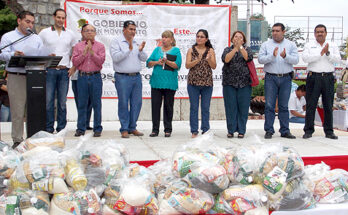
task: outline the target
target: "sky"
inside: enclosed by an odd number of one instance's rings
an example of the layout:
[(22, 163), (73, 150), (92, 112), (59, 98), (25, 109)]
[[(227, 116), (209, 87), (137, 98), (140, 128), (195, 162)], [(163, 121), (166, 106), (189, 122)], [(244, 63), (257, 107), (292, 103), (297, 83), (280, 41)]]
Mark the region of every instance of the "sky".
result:
[[(294, 0), (295, 4), (290, 0), (273, 0), (273, 3), (270, 3), (270, 0), (263, 0), (268, 3), (264, 8), (264, 14), (267, 20), (270, 24), (274, 24), (274, 16), (343, 16), (343, 39), (348, 36), (348, 0)], [(331, 19), (321, 18), (311, 18), (310, 21), (310, 26), (313, 27), (320, 22), (328, 26), (337, 26), (335, 31), (341, 31), (341, 29), (337, 29), (337, 27), (342, 28), (342, 23), (340, 18)], [(292, 20), (285, 18), (278, 17), (277, 21), (281, 21), (285, 24), (297, 26), (307, 26), (307, 19), (303, 18), (292, 18)], [(261, 12), (261, 6), (254, 6), (254, 13)], [(239, 17), (241, 18), (246, 16), (246, 11), (244, 8), (245, 14), (239, 10)], [(342, 35), (336, 34), (335, 37), (342, 37)], [(327, 35), (331, 38), (333, 33)], [(327, 30), (333, 32), (333, 28)]]

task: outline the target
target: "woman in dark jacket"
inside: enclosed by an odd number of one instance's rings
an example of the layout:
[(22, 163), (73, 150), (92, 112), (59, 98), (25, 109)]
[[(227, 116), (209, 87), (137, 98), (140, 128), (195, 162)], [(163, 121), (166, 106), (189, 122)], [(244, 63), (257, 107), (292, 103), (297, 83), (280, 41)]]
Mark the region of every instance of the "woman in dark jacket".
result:
[(235, 132), (238, 132), (238, 138), (244, 138), (250, 103), (252, 89), (251, 88), (251, 80), (247, 64), (247, 62), (253, 60), (252, 52), (250, 48), (245, 46), (246, 40), (244, 33), (240, 31), (235, 31), (232, 36), (231, 41), (234, 44), (230, 47), (226, 47), (222, 55), (222, 60), (224, 64), (223, 69), (223, 77), (222, 81), (224, 102), (228, 132), (227, 137), (232, 138)]

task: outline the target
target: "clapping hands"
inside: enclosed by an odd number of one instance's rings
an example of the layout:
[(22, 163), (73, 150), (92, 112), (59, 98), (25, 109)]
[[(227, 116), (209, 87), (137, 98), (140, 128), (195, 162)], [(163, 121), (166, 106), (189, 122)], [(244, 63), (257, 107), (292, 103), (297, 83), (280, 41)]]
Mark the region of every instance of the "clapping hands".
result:
[(86, 55), (89, 51), (92, 55), (94, 53), (92, 49), (92, 43), (90, 39), (89, 41), (88, 39), (87, 44), (84, 50), (83, 54)]
[(211, 59), (213, 55), (213, 51), (210, 49), (207, 54), (206, 59), (207, 60)]
[(157, 62), (158, 65), (164, 65), (166, 63), (167, 59), (168, 58), (163, 57), (165, 58), (160, 58)]
[[(276, 47), (273, 52), (273, 56), (277, 56), (279, 51), (279, 47)], [(281, 57), (284, 58), (286, 57), (286, 49), (284, 48), (282, 52), (280, 54)]]
[(329, 44), (327, 43), (324, 48), (323, 48), (321, 52), (321, 56), (322, 56), (328, 52), (329, 48)]

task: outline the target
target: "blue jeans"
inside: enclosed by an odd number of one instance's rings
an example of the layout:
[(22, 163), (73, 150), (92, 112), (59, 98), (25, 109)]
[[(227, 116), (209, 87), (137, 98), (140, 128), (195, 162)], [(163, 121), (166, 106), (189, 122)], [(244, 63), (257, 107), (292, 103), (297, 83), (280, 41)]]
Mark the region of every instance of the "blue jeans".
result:
[(290, 123), (299, 123), (304, 124), (305, 122), (305, 118), (299, 117), (291, 117), (289, 120)]
[(46, 131), (50, 132), (54, 132), (55, 111), (54, 107), (55, 101), (55, 96), (57, 93), (57, 129), (56, 127), (57, 132), (65, 128), (67, 121), (66, 114), (67, 116), (66, 106), (67, 96), (69, 85), (68, 69), (63, 69), (59, 70), (53, 69), (47, 69), (46, 80)]
[(11, 122), (11, 120), (10, 107), (5, 106), (4, 104), (0, 104), (1, 105), (0, 116), (1, 122)]
[(200, 95), (201, 97), (201, 119), (202, 117), (201, 128), (202, 132), (207, 132), (210, 128), (209, 120), (210, 114), (210, 106), (211, 98), (213, 90), (213, 87), (207, 86), (195, 86), (188, 84), (187, 86), (187, 90), (189, 95), (190, 105), (190, 123), (191, 133), (198, 133), (198, 121), (199, 99)]
[[(71, 81), (72, 83), (72, 89), (74, 94), (74, 98), (77, 110), (78, 108), (78, 95), (77, 84), (77, 80), (73, 80)], [(86, 127), (89, 127), (90, 125), (90, 121), (92, 110), (92, 106), (91, 99), (88, 100), (87, 114), (86, 123)]]
[(133, 76), (124, 75), (115, 73), (114, 75), (115, 81), (115, 86), (117, 91), (118, 97), (118, 115), (121, 125), (120, 132), (126, 131), (131, 132), (135, 130), (137, 125), (136, 123), (138, 119), (140, 112), (142, 104), (142, 82), (140, 74)]
[(248, 116), (252, 90), (250, 85), (246, 86), (242, 88), (237, 88), (227, 85), (223, 85), (223, 93), (225, 109), (227, 128), (229, 134), (234, 134), (232, 133), (237, 132), (244, 135), (246, 132), (246, 127)]
[(282, 77), (273, 76), (266, 73), (265, 78), (265, 82), (264, 86), (265, 92), (265, 120), (264, 129), (265, 131), (274, 134), (274, 128), (273, 126), (275, 118), (275, 111), (276, 101), (278, 97), (278, 116), (280, 123), (280, 128), (279, 132), (282, 134), (290, 133), (289, 126), (289, 116), (288, 103), (290, 95), (291, 87), (291, 76), (287, 75)]
[(78, 118), (77, 129), (83, 132), (86, 130), (87, 124), (86, 126), (87, 116), (88, 102), (90, 99), (93, 108), (94, 114), (94, 119), (93, 132), (101, 132), (103, 128), (102, 128), (101, 124), (102, 116), (101, 111), (102, 103), (101, 105), (102, 88), (103, 84), (100, 72), (99, 74), (89, 75), (81, 75), (80, 73), (77, 81), (78, 101)]

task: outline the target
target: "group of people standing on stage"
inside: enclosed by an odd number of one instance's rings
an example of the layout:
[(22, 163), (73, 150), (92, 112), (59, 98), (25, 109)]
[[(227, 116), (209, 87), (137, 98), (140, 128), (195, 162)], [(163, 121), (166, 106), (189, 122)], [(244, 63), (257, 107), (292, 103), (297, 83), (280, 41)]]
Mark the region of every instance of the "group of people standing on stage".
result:
[[(76, 136), (84, 135), (86, 130), (93, 129), (94, 137), (100, 137), (103, 129), (101, 112), (102, 80), (100, 72), (106, 56), (104, 45), (95, 40), (96, 30), (94, 26), (86, 24), (81, 27), (81, 40), (76, 39), (69, 29), (64, 28), (66, 12), (60, 8), (53, 13), (54, 25), (43, 30), (37, 35), (27, 31), (33, 29), (35, 19), (33, 14), (27, 11), (21, 12), (18, 16), (16, 29), (4, 35), (1, 40), (1, 48), (22, 37), (28, 35), (26, 38), (5, 48), (0, 55), (0, 59), (8, 62), (12, 56), (29, 55), (40, 55), (40, 51), (44, 46), (52, 55), (63, 56), (57, 67), (47, 69), (46, 91), (47, 95), (47, 116), (46, 131), (54, 133), (54, 99), (57, 94), (57, 132), (65, 128), (67, 122), (66, 115), (66, 99), (71, 76), (78, 114)], [(162, 33), (160, 43), (149, 56), (144, 52), (145, 42), (138, 43), (134, 38), (136, 33), (136, 25), (134, 21), (124, 21), (123, 34), (111, 41), (110, 52), (113, 63), (115, 86), (118, 97), (118, 115), (121, 125), (120, 131), (122, 138), (129, 138), (130, 134), (143, 137), (143, 133), (137, 130), (137, 122), (142, 104), (142, 94), (141, 63), (146, 61), (146, 66), (153, 69), (150, 81), (151, 88), (152, 130), (150, 137), (158, 137), (160, 128), (160, 112), (163, 100), (164, 137), (171, 137), (175, 93), (178, 88), (178, 72), (182, 65), (182, 58), (172, 31), (167, 30)], [(293, 65), (298, 63), (299, 57), (296, 44), (284, 38), (285, 28), (280, 22), (272, 26), (272, 39), (262, 44), (258, 59), (264, 65), (265, 79), (265, 139), (271, 138), (274, 133), (275, 106), (278, 99), (281, 138), (296, 138), (290, 133), (288, 104), (293, 73)], [(254, 60), (251, 48), (246, 46), (246, 38), (243, 32), (235, 31), (231, 38), (232, 45), (224, 49), (221, 59), (224, 64), (222, 71), (222, 81), (227, 127), (227, 137), (232, 138), (236, 132), (238, 138), (244, 138), (252, 90), (250, 73), (246, 62)], [(332, 111), (334, 88), (334, 63), (341, 59), (336, 45), (326, 41), (326, 26), (318, 25), (315, 29), (316, 41), (306, 45), (303, 54), (303, 60), (308, 63), (308, 72), (306, 92), (307, 111), (303, 138), (310, 138), (314, 130), (314, 112), (319, 97), (322, 93), (325, 114), (324, 130), (327, 138), (337, 139), (332, 130)], [(189, 70), (187, 83), (190, 105), (190, 124), (192, 139), (199, 134), (198, 118), (199, 101), (201, 101), (201, 130), (203, 134), (210, 129), (209, 120), (213, 83), (212, 72), (216, 67), (216, 56), (207, 31), (201, 28), (196, 34), (196, 43), (187, 51), (185, 66)], [(26, 102), (26, 74), (24, 68), (8, 68), (8, 91), (11, 103), (12, 125), (12, 136), (15, 148), (23, 139), (23, 126)], [(89, 125), (92, 108), (94, 113), (93, 128)]]

